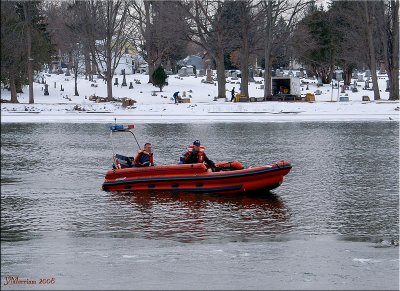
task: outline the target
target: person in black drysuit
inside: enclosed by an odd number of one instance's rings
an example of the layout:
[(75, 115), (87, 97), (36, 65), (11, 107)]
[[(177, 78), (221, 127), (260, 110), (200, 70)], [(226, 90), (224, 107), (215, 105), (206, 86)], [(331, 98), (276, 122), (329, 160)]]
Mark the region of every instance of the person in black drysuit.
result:
[(180, 91), (178, 91), (174, 93), (173, 96), (175, 104), (178, 103), (177, 100), (179, 92)]
[(204, 151), (204, 147), (202, 148), (200, 147), (201, 145), (199, 140), (197, 140), (193, 142), (193, 146), (189, 146), (187, 150), (183, 152), (181, 157), (180, 158), (180, 163), (185, 164), (201, 163), (204, 162), (214, 171), (216, 170), (216, 166), (214, 162), (207, 157)]
[(231, 102), (234, 102), (235, 100), (235, 88), (234, 86), (231, 92)]

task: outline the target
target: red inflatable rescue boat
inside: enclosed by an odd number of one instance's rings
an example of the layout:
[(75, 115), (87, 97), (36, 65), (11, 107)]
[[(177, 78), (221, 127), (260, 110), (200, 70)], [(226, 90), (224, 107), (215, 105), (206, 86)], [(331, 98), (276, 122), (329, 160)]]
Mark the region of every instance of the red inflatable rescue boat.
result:
[[(145, 167), (132, 167), (132, 158), (117, 154), (114, 154), (113, 159), (114, 161), (113, 168), (107, 171), (102, 188), (106, 191), (130, 191), (128, 192), (157, 191), (190, 192), (221, 193), (229, 193), (231, 194), (257, 190), (271, 190), (281, 185), (284, 179), (284, 176), (288, 174), (292, 168), (289, 162), (283, 161), (264, 166), (244, 168), (240, 162), (222, 162), (216, 163), (217, 171), (212, 172), (203, 163), (191, 164), (183, 164), (165, 165)], [(112, 132), (119, 131), (129, 131), (136, 138), (131, 130), (133, 127), (127, 127), (117, 124), (111, 127)]]

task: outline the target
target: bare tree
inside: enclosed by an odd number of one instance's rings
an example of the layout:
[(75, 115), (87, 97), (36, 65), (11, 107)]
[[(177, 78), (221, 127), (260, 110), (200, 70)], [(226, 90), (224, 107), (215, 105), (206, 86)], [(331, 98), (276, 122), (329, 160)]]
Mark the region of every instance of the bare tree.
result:
[[(273, 49), (288, 41), (289, 37), (302, 15), (302, 13), (308, 5), (312, 4), (312, 1), (298, 0), (294, 1), (280, 0), (262, 0), (262, 5), (265, 18), (264, 50), (265, 68), (264, 81), (265, 85), (264, 90), (264, 98), (267, 98), (271, 93), (271, 79), (272, 55)], [(280, 19), (284, 19), (286, 22), (286, 31), (287, 39), (276, 39), (278, 27), (278, 23)], [(282, 37), (282, 34), (278, 35)]]
[(247, 0), (245, 1), (238, 1), (239, 8), (240, 24), (239, 32), (240, 40), (240, 57), (241, 79), (240, 90), (242, 95), (249, 96), (248, 90), (249, 72), (249, 59), (251, 47), (254, 40), (253, 36), (254, 32), (252, 24), (253, 19), (258, 17), (253, 14), (254, 8), (252, 4), (252, 0)]
[(380, 39), (381, 41), (382, 53), (389, 80), (389, 100), (399, 100), (399, 29), (399, 0), (391, 0), (377, 3), (377, 22)]
[(226, 98), (226, 86), (224, 60), (224, 54), (228, 46), (231, 46), (231, 34), (229, 25), (224, 17), (224, 6), (227, 2), (217, 0), (215, 1), (204, 1), (197, 0), (193, 1), (186, 1), (184, 4), (188, 19), (188, 23), (190, 28), (189, 40), (203, 48), (216, 64), (218, 91), (218, 98)]
[(147, 62), (149, 75), (149, 83), (153, 83), (152, 77), (155, 69), (164, 62), (171, 61), (171, 58), (178, 58), (182, 56), (183, 50), (187, 41), (185, 21), (183, 17), (177, 17), (177, 15), (183, 15), (182, 8), (179, 1), (148, 1), (150, 0), (140, 1), (130, 1), (130, 18), (140, 30), (135, 33), (136, 39), (130, 41), (132, 44), (136, 45), (138, 50)]
[(375, 9), (375, 4), (377, 4), (373, 2), (365, 1), (362, 4), (363, 11), (365, 15), (365, 25), (367, 38), (368, 48), (369, 66), (371, 70), (371, 76), (373, 85), (374, 95), (374, 100), (380, 100), (380, 94), (379, 90), (377, 74), (376, 57), (376, 51), (374, 41), (374, 32), (376, 28)]
[(111, 101), (113, 97), (112, 90), (112, 80), (115, 70), (126, 47), (131, 29), (131, 23), (127, 22), (128, 10), (128, 6), (126, 0), (102, 1), (91, 0), (85, 7), (87, 11), (86, 15), (88, 20), (88, 25), (86, 28), (86, 35), (89, 39), (90, 50), (95, 64), (99, 74), (103, 75), (107, 83), (107, 98)]

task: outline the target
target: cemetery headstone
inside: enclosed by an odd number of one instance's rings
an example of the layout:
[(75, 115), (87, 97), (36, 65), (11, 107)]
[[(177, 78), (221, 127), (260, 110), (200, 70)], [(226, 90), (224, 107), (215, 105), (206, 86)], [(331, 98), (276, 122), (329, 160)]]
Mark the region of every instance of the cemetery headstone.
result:
[(379, 74), (386, 74), (385, 62), (384, 64), (384, 62), (380, 62), (380, 67)]
[(371, 72), (368, 68), (368, 70), (366, 70), (365, 75), (366, 78), (370, 78), (371, 76)]
[(61, 89), (59, 90), (64, 91), (64, 89), (61, 83)]
[(71, 74), (68, 66), (65, 74), (65, 76), (71, 76)]
[(304, 78), (304, 69), (302, 68), (301, 67), (299, 72), (300, 74), (300, 78)]
[(249, 70), (249, 74), (248, 81), (251, 82), (255, 82), (254, 77), (254, 72), (253, 67), (250, 67)]
[(133, 89), (133, 82), (130, 82), (130, 84), (129, 89)]
[(232, 73), (231, 77), (232, 75), (231, 80), (238, 80), (238, 76), (236, 71), (232, 72)]
[(118, 82), (118, 78), (115, 78), (115, 80), (114, 85), (118, 85), (119, 83)]
[(122, 87), (123, 86), (127, 86), (125, 73), (125, 69), (122, 70), (123, 76), (123, 80), (121, 86)]
[(205, 74), (207, 74), (206, 78), (206, 82), (209, 83), (213, 83), (213, 81), (211, 75), (211, 69), (207, 69), (207, 73)]
[(320, 77), (318, 77), (317, 83), (317, 87), (319, 87), (323, 86), (322, 82), (322, 78)]
[(56, 88), (56, 82), (54, 82), (54, 88)]
[(358, 82), (363, 82), (364, 80), (364, 76), (362, 74), (358, 74), (357, 79)]
[(48, 86), (48, 84), (45, 84), (45, 88), (44, 93), (45, 96), (49, 95)]

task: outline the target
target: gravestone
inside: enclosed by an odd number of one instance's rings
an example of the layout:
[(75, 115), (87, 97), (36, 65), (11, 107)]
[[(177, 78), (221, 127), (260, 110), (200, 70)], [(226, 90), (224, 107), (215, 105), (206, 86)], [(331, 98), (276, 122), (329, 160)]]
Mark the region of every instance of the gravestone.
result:
[(123, 86), (127, 86), (125, 73), (125, 69), (122, 70), (123, 76), (123, 80), (121, 86), (122, 87)]
[(358, 74), (357, 79), (358, 82), (363, 82), (364, 80), (364, 76), (362, 74)]
[(365, 75), (366, 78), (370, 78), (371, 76), (371, 72), (368, 68), (368, 70), (366, 70)]
[(339, 86), (341, 87), (341, 93), (345, 93), (345, 85), (344, 85)]
[(118, 85), (119, 83), (118, 82), (118, 78), (115, 78), (115, 80), (114, 85)]
[(188, 72), (187, 67), (183, 67), (178, 71), (178, 75), (181, 77), (186, 77), (188, 76)]
[(288, 76), (293, 77), (294, 75), (293, 71), (291, 70), (289, 70), (288, 75)]
[(231, 80), (238, 80), (237, 73), (235, 70), (233, 73), (232, 71), (232, 75)]
[(207, 73), (206, 80), (207, 83), (213, 83), (213, 81), (211, 75), (211, 69), (207, 69)]
[(48, 84), (45, 84), (44, 95), (49, 95), (48, 86)]
[(336, 72), (336, 80), (338, 81), (342, 81), (343, 79), (342, 72)]
[(276, 76), (276, 70), (272, 70), (271, 72), (271, 76), (274, 77)]
[(369, 96), (362, 96), (362, 101), (370, 101), (370, 100)]
[(133, 89), (133, 82), (130, 82), (130, 84), (129, 89)]
[(276, 77), (282, 77), (284, 73), (282, 70), (278, 69), (276, 71)]
[(60, 91), (64, 91), (64, 89), (61, 83), (61, 87)]
[(352, 74), (352, 78), (355, 79), (357, 79), (359, 75), (357, 70), (354, 70)]
[(384, 62), (380, 62), (380, 67), (379, 74), (386, 74), (385, 62), (384, 64)]
[(205, 70), (204, 69), (200, 69), (199, 71), (199, 75), (197, 76), (202, 77), (205, 75)]
[(251, 82), (255, 82), (254, 77), (254, 71), (252, 67), (251, 66), (249, 70), (249, 74), (248, 81)]
[(56, 82), (54, 82), (54, 88), (56, 88)]
[(304, 78), (304, 69), (302, 68), (300, 68), (300, 72), (299, 70), (300, 76), (298, 77), (303, 78)]
[(71, 76), (71, 74), (68, 66), (65, 74), (65, 76)]
[(369, 81), (365, 81), (365, 85), (364, 89), (368, 90), (369, 88)]
[(317, 87), (319, 87), (323, 86), (322, 79), (321, 77), (318, 77), (317, 83)]

